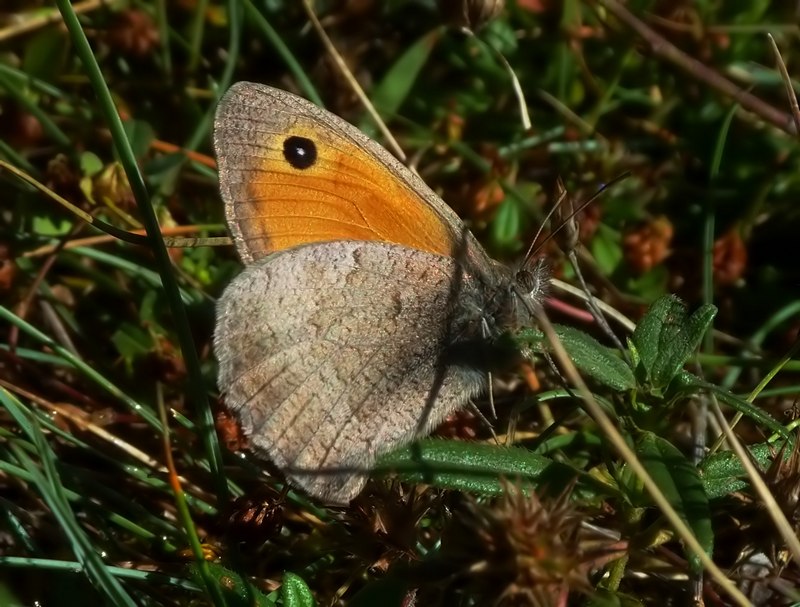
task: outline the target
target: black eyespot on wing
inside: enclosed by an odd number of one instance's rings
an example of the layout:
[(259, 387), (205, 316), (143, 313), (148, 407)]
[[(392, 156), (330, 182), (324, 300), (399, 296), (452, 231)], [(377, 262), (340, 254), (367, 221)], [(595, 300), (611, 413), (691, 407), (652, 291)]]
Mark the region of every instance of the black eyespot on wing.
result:
[(317, 160), (317, 149), (315, 143), (310, 139), (298, 136), (290, 136), (284, 141), (283, 150), (284, 157), (289, 163), (293, 167), (297, 169), (306, 169), (312, 166)]

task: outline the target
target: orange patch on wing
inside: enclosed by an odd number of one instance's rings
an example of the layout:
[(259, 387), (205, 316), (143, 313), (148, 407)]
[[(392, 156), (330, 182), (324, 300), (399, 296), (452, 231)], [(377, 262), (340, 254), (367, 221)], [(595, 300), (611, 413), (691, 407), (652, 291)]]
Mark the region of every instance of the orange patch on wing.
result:
[[(385, 241), (443, 255), (451, 255), (453, 250), (452, 236), (445, 223), (427, 203), (387, 167), (366, 151), (343, 138), (328, 139), (326, 135), (306, 126), (295, 125), (290, 133), (275, 135), (273, 140), (261, 150), (263, 158), (255, 159), (248, 171), (244, 196), (236, 202), (236, 217), (246, 246), (253, 246), (253, 253), (266, 254), (307, 243), (337, 240)], [(305, 137), (316, 143), (317, 159), (313, 165), (304, 169), (295, 168), (284, 157), (282, 142), (289, 136)]]

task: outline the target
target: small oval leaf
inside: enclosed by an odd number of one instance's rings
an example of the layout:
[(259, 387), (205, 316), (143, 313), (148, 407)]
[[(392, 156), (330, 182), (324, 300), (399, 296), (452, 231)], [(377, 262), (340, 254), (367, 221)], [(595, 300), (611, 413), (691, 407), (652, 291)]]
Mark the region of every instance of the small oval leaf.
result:
[(283, 578), (283, 582), (280, 589), (280, 597), (282, 604), (286, 607), (316, 607), (316, 603), (308, 586), (302, 578), (290, 572), (286, 572)]
[[(643, 465), (681, 518), (693, 531), (696, 538), (709, 556), (713, 549), (714, 536), (711, 521), (709, 501), (697, 468), (673, 445), (666, 440), (650, 432), (643, 432), (636, 444), (636, 452)], [(702, 570), (702, 564), (695, 554), (687, 554), (693, 570), (698, 573)]]

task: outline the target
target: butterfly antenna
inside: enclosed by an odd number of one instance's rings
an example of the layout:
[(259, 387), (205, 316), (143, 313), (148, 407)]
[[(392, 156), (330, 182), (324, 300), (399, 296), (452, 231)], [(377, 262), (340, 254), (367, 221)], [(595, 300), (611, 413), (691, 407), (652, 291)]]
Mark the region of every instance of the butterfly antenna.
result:
[(537, 246), (536, 244), (545, 226), (551, 218), (557, 211), (562, 203), (567, 199), (567, 192), (563, 188), (556, 202), (547, 214), (535, 235), (527, 252), (524, 257), (522, 267), (526, 267), (532, 258), (553, 238), (560, 232), (567, 227), (573, 218), (596, 200), (605, 191), (631, 175), (631, 171), (626, 171), (600, 187), (593, 195), (574, 210)]
[[(564, 238), (565, 242), (562, 246), (573, 268), (582, 290), (586, 298), (586, 305), (603, 333), (607, 336), (622, 355), (626, 362), (631, 363), (628, 353), (617, 336), (612, 330), (598, 305), (583, 276), (575, 249), (578, 244), (578, 229), (572, 219), (574, 213), (565, 220), (563, 225), (568, 225), (568, 235)], [(610, 186), (629, 175), (626, 173), (618, 177), (596, 193), (588, 202), (591, 202)], [(581, 208), (586, 207), (582, 204)]]
[(566, 198), (566, 191), (563, 191), (556, 202), (548, 212), (534, 236), (528, 249), (523, 259), (522, 267), (526, 267), (533, 256), (540, 251), (542, 247), (549, 239), (549, 237), (545, 239), (539, 247), (534, 248), (544, 228), (548, 223), (550, 219), (555, 213), (561, 204)]
[[(522, 267), (527, 266), (531, 260), (549, 240), (558, 234), (561, 230), (569, 229), (574, 233), (566, 238), (576, 243), (568, 246), (567, 254), (579, 280), (588, 306), (599, 326), (608, 336), (626, 359), (628, 361), (628, 355), (618, 337), (614, 334), (596, 303), (583, 277), (573, 248), (577, 243), (577, 230), (573, 225), (573, 218), (595, 200), (604, 192), (617, 183), (630, 176), (630, 172), (625, 172), (616, 177), (598, 189), (596, 193), (570, 213), (548, 236), (538, 247), (534, 246), (545, 224), (568, 198), (568, 192), (559, 178), (558, 185), (558, 198), (539, 229), (523, 261)], [(546, 349), (541, 353), (551, 369), (556, 373), (565, 389), (572, 395), (570, 388)], [(533, 313), (533, 307), (527, 298), (521, 298), (522, 303)]]

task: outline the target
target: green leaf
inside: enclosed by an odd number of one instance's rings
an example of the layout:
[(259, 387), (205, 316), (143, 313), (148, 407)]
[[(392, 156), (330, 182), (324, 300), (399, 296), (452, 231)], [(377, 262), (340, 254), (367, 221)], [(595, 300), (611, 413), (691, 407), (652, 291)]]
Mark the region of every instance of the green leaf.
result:
[[(706, 493), (710, 499), (716, 499), (744, 489), (750, 484), (743, 466), (736, 453), (732, 451), (722, 451), (709, 456), (700, 463), (700, 470)], [(762, 470), (768, 467), (774, 454), (780, 449), (776, 445), (766, 443), (748, 446), (747, 448), (754, 460), (761, 466)], [(787, 458), (791, 450), (787, 449), (784, 454)]]
[(442, 488), (455, 489), (485, 495), (500, 495), (503, 491), (502, 478), (534, 487), (546, 485), (550, 490), (559, 491), (575, 478), (579, 478), (576, 488), (586, 498), (611, 494), (615, 490), (584, 472), (522, 448), (472, 442), (436, 439), (428, 439), (382, 456), (375, 472), (396, 472), (400, 477), (409, 482), (424, 483)]
[(150, 352), (154, 345), (150, 334), (138, 326), (125, 322), (117, 329), (111, 337), (112, 342), (122, 358), (128, 370), (132, 370), (132, 365), (134, 361)]
[[(232, 570), (212, 562), (206, 562), (205, 566), (210, 574), (216, 581), (222, 591), (228, 607), (273, 607), (278, 603), (270, 597), (264, 594), (248, 580), (238, 573)], [(193, 563), (188, 568), (189, 576), (195, 583), (202, 587), (205, 585), (197, 564)]]
[(587, 599), (586, 607), (639, 607), (644, 604), (638, 599), (632, 596), (618, 592), (611, 592), (609, 589), (599, 588)]
[(22, 69), (29, 77), (37, 78), (47, 81), (54, 81), (63, 73), (65, 62), (68, 56), (67, 50), (69, 41), (58, 28), (45, 28), (31, 37), (25, 45)]
[(703, 305), (689, 318), (685, 304), (675, 296), (669, 295), (657, 300), (637, 326), (631, 339), (639, 354), (641, 366), (637, 371), (640, 380), (645, 380), (654, 390), (661, 390), (667, 386), (681, 370), (686, 361), (699, 344), (705, 332), (716, 313), (716, 308), (711, 305)]
[(315, 607), (316, 603), (308, 586), (302, 578), (290, 572), (286, 572), (283, 578), (283, 582), (280, 589), (280, 600), (285, 607)]
[[(371, 101), (381, 116), (387, 121), (395, 115), (410, 92), (419, 74), (429, 58), (431, 51), (441, 37), (443, 29), (439, 28), (424, 35), (408, 48), (391, 67), (371, 93)], [(370, 117), (366, 117), (359, 123), (359, 128), (372, 137), (376, 131)]]
[[(491, 224), (491, 239), (495, 247), (506, 250), (514, 248), (514, 245), (518, 245), (522, 222), (521, 211), (520, 207), (511, 197), (506, 197), (504, 201), (501, 203)], [(495, 187), (487, 184), (485, 187)]]
[(485, 27), (480, 30), (480, 38), (499, 53), (507, 57), (512, 55), (517, 51), (519, 44), (517, 33), (507, 20), (503, 19), (495, 19), (487, 23)]
[(153, 127), (147, 122), (141, 120), (129, 119), (124, 122), (123, 126), (133, 152), (134, 156), (137, 160), (145, 156), (155, 138), (155, 133)]
[(591, 242), (591, 250), (594, 258), (599, 268), (604, 275), (609, 275), (613, 273), (623, 259), (623, 252), (621, 247), (619, 234), (608, 228), (601, 223), (598, 227), (597, 232)]
[(786, 428), (766, 412), (755, 405), (711, 383), (705, 381), (686, 371), (679, 374), (676, 380), (676, 386), (681, 393), (695, 394), (701, 391), (712, 393), (722, 402), (749, 417), (772, 432), (786, 438), (790, 436)]
[(717, 308), (710, 304), (706, 304), (699, 307), (689, 318), (685, 328), (686, 334), (686, 344), (683, 352), (678, 352), (677, 356), (681, 359), (680, 368), (688, 359), (699, 346), (705, 334), (708, 330), (713, 320), (717, 313)]
[[(679, 450), (666, 440), (650, 432), (643, 432), (637, 441), (636, 452), (643, 465), (681, 518), (693, 531), (696, 538), (707, 554), (712, 552), (714, 538), (710, 514), (709, 500), (697, 469)], [(695, 573), (702, 571), (702, 564), (695, 554), (689, 554), (689, 560)]]
[[(554, 329), (571, 359), (580, 370), (589, 375), (601, 383), (618, 391), (633, 390), (636, 386), (635, 376), (631, 368), (618, 354), (616, 350), (602, 345), (591, 336), (574, 328), (561, 325), (554, 325)], [(542, 333), (531, 329), (523, 329), (514, 334), (513, 338), (517, 343), (519, 347), (529, 347), (537, 351), (542, 351), (547, 347), (547, 343)]]
[(169, 181), (175, 179), (176, 174), (180, 172), (186, 163), (187, 159), (183, 152), (179, 152), (155, 157), (144, 164), (143, 169), (149, 184), (156, 186), (169, 183)]
[(97, 203), (94, 197), (94, 183), (91, 177), (85, 176), (80, 178), (79, 187), (81, 191), (89, 202), (90, 202), (94, 205), (98, 204)]
[(626, 289), (632, 293), (634, 293), (647, 302), (652, 302), (665, 294), (670, 277), (670, 273), (667, 267), (663, 265), (657, 265), (640, 276), (629, 278), (627, 281)]
[(79, 160), (80, 171), (83, 176), (92, 177), (101, 172), (104, 167), (102, 160), (95, 154), (89, 151), (81, 153)]
[(636, 386), (635, 377), (631, 369), (615, 350), (602, 345), (590, 335), (571, 327), (555, 325), (555, 331), (568, 353), (571, 359), (580, 370), (603, 384), (619, 391), (633, 390)]
[(629, 355), (631, 359), (631, 363), (634, 369), (637, 369), (641, 363), (641, 358), (638, 350), (635, 345), (631, 340), (629, 336), (626, 339), (626, 344), (628, 348)]
[(71, 229), (72, 225), (70, 221), (65, 218), (57, 219), (46, 216), (34, 216), (32, 219), (32, 232), (40, 236), (62, 236), (67, 234)]
[(139, 309), (139, 318), (142, 323), (146, 323), (152, 326), (158, 326), (158, 320), (155, 308), (158, 301), (158, 292), (154, 290), (147, 290), (144, 294)]

